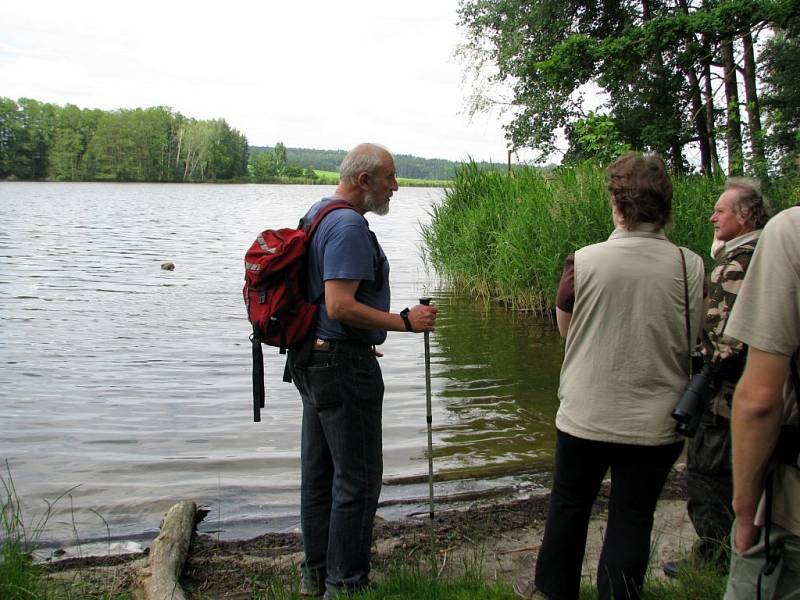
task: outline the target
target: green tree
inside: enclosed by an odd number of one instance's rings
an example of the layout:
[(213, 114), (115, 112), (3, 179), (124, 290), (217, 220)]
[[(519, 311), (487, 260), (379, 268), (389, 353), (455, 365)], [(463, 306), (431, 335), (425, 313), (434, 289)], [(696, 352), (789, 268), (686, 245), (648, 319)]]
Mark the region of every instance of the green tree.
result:
[(287, 150), (283, 142), (278, 142), (275, 147), (273, 151), (277, 162), (280, 165), (285, 165), (287, 162)]
[(570, 147), (565, 156), (565, 163), (574, 164), (589, 160), (593, 160), (602, 165), (608, 164), (625, 152), (631, 150), (630, 145), (622, 140), (613, 119), (606, 115), (600, 115), (590, 112), (586, 118), (579, 120), (573, 125), (568, 128), (567, 137), (570, 142)]
[(75, 130), (68, 128), (61, 128), (56, 131), (56, 136), (51, 155), (50, 161), (52, 176), (58, 180), (76, 181), (81, 179), (81, 162), (85, 149), (82, 143), (80, 134)]
[[(507, 132), (510, 148), (532, 147), (546, 154), (552, 151), (556, 132), (583, 117), (582, 95), (591, 83), (609, 95), (608, 107), (624, 141), (639, 149), (663, 152), (677, 171), (685, 168), (684, 148), (693, 143), (699, 144), (703, 171), (711, 172), (716, 153), (715, 118), (723, 112), (730, 171), (737, 172), (742, 162), (741, 144), (736, 137), (741, 105), (733, 95), (738, 65), (743, 64), (748, 109), (758, 111), (756, 70), (750, 62), (754, 31), (796, 19), (799, 10), (794, 0), (640, 0), (615, 3), (597, 0), (464, 0), (459, 8), (460, 22), (469, 39), (460, 51), (474, 65), (476, 87), (469, 105), (476, 112), (505, 104), (513, 114)], [(750, 120), (748, 145), (756, 155), (761, 151), (758, 141), (762, 138), (754, 111)], [(727, 97), (721, 104), (713, 89), (720, 74), (725, 76)], [(493, 98), (488, 94), (505, 85), (510, 91), (510, 98)]]
[(765, 89), (762, 105), (766, 114), (766, 120), (769, 130), (767, 141), (780, 171), (784, 174), (800, 174), (800, 100), (800, 38), (799, 31), (779, 31), (768, 44), (764, 52), (765, 75), (764, 79)]
[(32, 178), (37, 179), (46, 178), (49, 171), (49, 152), (54, 139), (57, 119), (57, 106), (50, 104), (42, 103), (32, 99), (22, 98), (17, 101), (20, 111), (20, 122), (22, 131), (17, 141), (15, 167), (13, 174), (20, 178), (27, 179)]
[(229, 179), (247, 174), (247, 141), (239, 132), (231, 128), (223, 119), (211, 122), (213, 131), (210, 143), (207, 172), (211, 179)]
[(22, 119), (21, 110), (15, 101), (7, 98), (0, 98), (0, 178), (6, 178), (12, 175), (17, 175), (19, 161), (23, 159), (21, 148), (26, 135)]
[(291, 164), (283, 165), (282, 174), (287, 177), (299, 178), (304, 176), (304, 170), (302, 166)]
[(251, 156), (252, 175), (256, 182), (263, 182), (275, 177), (278, 175), (278, 166), (274, 153), (270, 152), (260, 152)]
[(87, 175), (85, 171), (84, 159), (89, 142), (94, 135), (102, 111), (96, 110), (83, 110), (72, 104), (68, 104), (57, 111), (57, 127), (52, 148), (50, 152), (50, 176), (55, 179), (72, 181), (85, 179)]

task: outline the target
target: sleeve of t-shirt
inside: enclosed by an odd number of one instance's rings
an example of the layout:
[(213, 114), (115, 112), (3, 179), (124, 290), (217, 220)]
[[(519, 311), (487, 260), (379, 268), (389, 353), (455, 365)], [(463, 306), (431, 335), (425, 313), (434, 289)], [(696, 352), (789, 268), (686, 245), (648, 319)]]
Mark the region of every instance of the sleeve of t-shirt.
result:
[(793, 208), (780, 213), (769, 222), (761, 236), (725, 330), (726, 334), (762, 351), (791, 357), (800, 344), (800, 208)]
[(337, 211), (339, 218), (334, 221), (326, 237), (324, 246), (323, 281), (340, 279), (349, 280), (373, 280), (375, 276), (374, 269), (374, 253), (373, 244), (368, 227), (361, 216), (351, 211)]
[(556, 305), (560, 310), (572, 314), (575, 300), (574, 275), (574, 253), (567, 255), (558, 290)]

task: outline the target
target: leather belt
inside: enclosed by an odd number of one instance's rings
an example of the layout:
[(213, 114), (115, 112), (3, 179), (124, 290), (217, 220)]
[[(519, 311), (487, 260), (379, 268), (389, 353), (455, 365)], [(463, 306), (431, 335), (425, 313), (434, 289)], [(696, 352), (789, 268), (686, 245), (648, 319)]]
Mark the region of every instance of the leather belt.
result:
[(359, 340), (346, 339), (338, 340), (325, 340), (318, 338), (314, 340), (313, 347), (313, 351), (319, 351), (326, 352), (334, 350), (338, 347), (348, 346), (354, 349), (367, 349), (374, 348), (374, 346), (363, 341)]

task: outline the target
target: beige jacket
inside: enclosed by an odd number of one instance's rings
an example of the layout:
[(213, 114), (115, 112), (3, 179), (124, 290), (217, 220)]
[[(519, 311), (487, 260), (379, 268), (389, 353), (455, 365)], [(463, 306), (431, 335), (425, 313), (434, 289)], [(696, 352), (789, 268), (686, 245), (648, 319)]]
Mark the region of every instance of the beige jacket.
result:
[[(607, 241), (576, 251), (574, 272), (575, 302), (567, 338), (559, 390), (560, 405), (556, 419), (556, 428), (571, 435), (590, 440), (646, 445), (663, 445), (683, 439), (675, 432), (671, 413), (688, 381), (688, 346), (685, 321), (684, 280), (680, 250), (666, 238), (663, 231), (650, 224), (640, 224), (631, 230), (617, 228)], [(693, 348), (700, 327), (703, 307), (702, 296), (704, 269), (701, 257), (683, 248), (687, 266), (690, 315), (691, 343)]]

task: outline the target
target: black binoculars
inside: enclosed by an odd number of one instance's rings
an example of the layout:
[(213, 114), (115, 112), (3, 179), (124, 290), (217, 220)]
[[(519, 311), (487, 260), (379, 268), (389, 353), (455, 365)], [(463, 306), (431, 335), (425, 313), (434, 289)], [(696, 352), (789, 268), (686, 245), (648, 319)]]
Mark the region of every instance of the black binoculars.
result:
[(676, 422), (675, 431), (688, 438), (694, 437), (696, 433), (707, 402), (711, 399), (713, 392), (712, 386), (714, 377), (711, 363), (703, 363), (703, 357), (698, 351), (692, 354), (693, 375), (672, 413), (672, 417)]

